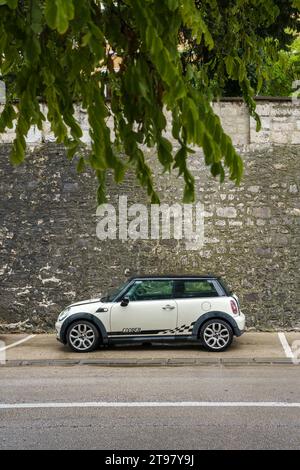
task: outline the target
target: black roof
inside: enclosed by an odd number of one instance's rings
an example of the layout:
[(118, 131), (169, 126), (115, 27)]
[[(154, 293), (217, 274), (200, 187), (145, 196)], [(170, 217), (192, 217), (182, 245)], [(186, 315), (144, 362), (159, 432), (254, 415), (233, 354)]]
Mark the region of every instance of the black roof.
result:
[(200, 274), (171, 274), (165, 275), (167, 274), (161, 275), (154, 275), (148, 274), (150, 275), (135, 275), (130, 277), (130, 280), (139, 279), (183, 279), (181, 278), (188, 279), (200, 279), (198, 278), (205, 279), (216, 279), (220, 278), (220, 276), (212, 274), (204, 274), (206, 275)]

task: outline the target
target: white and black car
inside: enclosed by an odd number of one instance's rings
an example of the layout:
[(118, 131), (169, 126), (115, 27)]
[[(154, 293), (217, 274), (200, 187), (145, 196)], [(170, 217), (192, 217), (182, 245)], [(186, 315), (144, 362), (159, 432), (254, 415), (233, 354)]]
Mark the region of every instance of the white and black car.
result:
[(56, 323), (57, 339), (77, 352), (89, 352), (101, 345), (135, 342), (140, 343), (187, 341), (197, 342), (210, 351), (224, 351), (231, 343), (234, 335), (239, 336), (243, 333), (245, 326), (245, 315), (241, 312), (238, 298), (226, 286), (224, 282), (217, 276), (184, 276), (138, 276), (132, 278), (114, 292), (100, 299), (93, 299), (72, 304), (61, 312)]

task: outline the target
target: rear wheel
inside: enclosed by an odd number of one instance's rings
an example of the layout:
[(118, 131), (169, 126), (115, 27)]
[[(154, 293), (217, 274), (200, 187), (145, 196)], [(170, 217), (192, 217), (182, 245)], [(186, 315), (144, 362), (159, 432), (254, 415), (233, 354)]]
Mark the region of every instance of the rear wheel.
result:
[(211, 319), (202, 326), (200, 330), (200, 338), (202, 343), (206, 349), (210, 351), (217, 352), (223, 351), (229, 347), (232, 342), (233, 336), (233, 332), (231, 326), (226, 322), (222, 320), (218, 319)]
[(96, 327), (90, 322), (85, 320), (81, 320), (72, 324), (68, 329), (66, 338), (68, 344), (71, 349), (77, 352), (89, 352), (95, 350), (99, 344), (99, 340), (100, 336), (98, 331)]

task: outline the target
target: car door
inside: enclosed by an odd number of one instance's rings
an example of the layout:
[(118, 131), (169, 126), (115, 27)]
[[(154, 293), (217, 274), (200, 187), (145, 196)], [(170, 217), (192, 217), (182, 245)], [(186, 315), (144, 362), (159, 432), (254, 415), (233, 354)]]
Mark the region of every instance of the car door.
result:
[(219, 308), (216, 308), (222, 299), (219, 296), (214, 280), (210, 279), (181, 279), (175, 281), (174, 290), (174, 298), (178, 307), (178, 326), (176, 334), (181, 335), (191, 334), (193, 329), (193, 325), (198, 318), (203, 314), (213, 309), (216, 310)]
[(157, 335), (166, 331), (175, 329), (177, 325), (177, 305), (173, 298), (173, 281), (165, 279), (160, 280), (154, 279), (143, 279), (141, 280), (136, 280), (130, 287), (124, 296), (129, 300), (128, 305), (122, 306), (120, 301), (116, 303), (111, 307), (110, 316), (110, 323), (111, 327), (110, 336), (129, 335)]

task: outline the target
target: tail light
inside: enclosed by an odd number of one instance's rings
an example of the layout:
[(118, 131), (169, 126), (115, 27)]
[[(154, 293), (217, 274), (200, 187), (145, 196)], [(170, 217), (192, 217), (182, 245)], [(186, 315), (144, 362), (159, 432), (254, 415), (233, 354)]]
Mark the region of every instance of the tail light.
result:
[(231, 299), (230, 302), (232, 312), (234, 315), (238, 315), (239, 313), (239, 309), (237, 304), (235, 300)]

